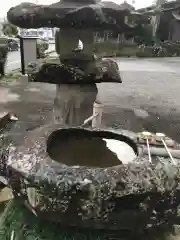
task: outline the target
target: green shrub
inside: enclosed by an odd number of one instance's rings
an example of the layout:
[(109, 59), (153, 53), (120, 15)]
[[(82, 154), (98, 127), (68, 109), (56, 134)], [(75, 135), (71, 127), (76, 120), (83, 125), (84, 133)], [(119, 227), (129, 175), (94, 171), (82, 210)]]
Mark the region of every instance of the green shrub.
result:
[(159, 44), (161, 45), (161, 46), (166, 49), (168, 55), (175, 56), (180, 56), (180, 42), (178, 41), (173, 42), (171, 41), (166, 41)]
[(170, 57), (174, 55), (175, 53), (180, 55), (180, 44), (175, 43), (177, 44), (168, 45), (168, 49), (164, 44), (150, 46), (133, 44), (122, 44), (114, 42), (105, 42), (103, 43), (95, 43), (94, 45), (94, 49), (97, 55), (104, 57), (112, 57), (116, 56), (117, 57), (133, 57), (133, 56), (145, 58), (146, 57)]
[(137, 51), (136, 56), (142, 58), (147, 58), (150, 57), (148, 58), (152, 57), (152, 54), (147, 52), (139, 51)]
[(142, 45), (141, 46), (140, 45), (136, 55), (138, 57), (165, 57), (167, 56), (167, 52), (166, 49), (160, 46), (155, 46), (157, 45), (152, 46), (148, 46)]
[(49, 43), (47, 41), (40, 39), (38, 39), (37, 42), (37, 58), (43, 58), (45, 56), (45, 52), (48, 48), (49, 47)]
[(137, 44), (123, 44), (115, 42), (110, 42), (110, 41), (108, 42), (104, 42), (94, 43), (94, 49), (95, 53), (99, 56), (106, 57), (113, 57), (128, 56), (126, 57), (136, 56), (137, 48), (138, 47)]
[[(180, 42), (170, 42), (168, 41), (159, 43), (158, 45), (144, 45), (146, 44), (139, 45), (136, 43), (133, 44), (129, 43), (120, 43), (116, 41), (107, 41), (105, 42), (98, 42), (94, 43), (94, 51), (97, 56), (102, 57), (135, 57), (133, 56), (140, 57), (144, 57), (142, 58), (149, 57), (165, 57), (180, 56)], [(55, 42), (56, 44), (56, 50), (59, 54), (59, 43), (58, 45), (59, 37), (59, 33), (57, 33)]]
[(122, 49), (118, 51), (116, 55), (118, 57), (126, 57), (124, 56), (128, 57), (132, 57), (136, 56), (138, 48), (137, 46), (131, 46), (127, 47), (129, 46), (125, 46), (121, 48)]

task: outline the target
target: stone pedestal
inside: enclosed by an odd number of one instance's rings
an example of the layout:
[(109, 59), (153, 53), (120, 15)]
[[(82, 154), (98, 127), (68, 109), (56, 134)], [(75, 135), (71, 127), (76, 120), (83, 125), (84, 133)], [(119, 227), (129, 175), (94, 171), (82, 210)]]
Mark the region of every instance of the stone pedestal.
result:
[(63, 125), (79, 126), (79, 125), (83, 124), (84, 120), (93, 114), (93, 106), (95, 99), (96, 101), (98, 91), (96, 85), (96, 84), (81, 85), (75, 84), (77, 85), (70, 84), (72, 85), (64, 84), (62, 85), (57, 85), (56, 88), (56, 96), (54, 102), (53, 116), (53, 120), (55, 123), (59, 123)]
[[(75, 126), (79, 126), (83, 124), (84, 120), (91, 116), (93, 112), (93, 104), (96, 99), (98, 91), (95, 83), (83, 85), (77, 84), (62, 84), (56, 86), (56, 97), (54, 102), (53, 117), (55, 123), (59, 123), (65, 125)], [(59, 34), (57, 41), (59, 42), (59, 46), (57, 46), (61, 61), (67, 60), (70, 61), (75, 58), (76, 60), (72, 63), (76, 66), (78, 64), (78, 60), (81, 60), (81, 66), (84, 72), (89, 65), (89, 60), (92, 60), (93, 56), (93, 31), (88, 30), (65, 29), (61, 28)], [(75, 49), (78, 49), (79, 40), (81, 40), (83, 44), (83, 48), (80, 54), (75, 52)], [(81, 58), (81, 54), (84, 56), (85, 57)]]

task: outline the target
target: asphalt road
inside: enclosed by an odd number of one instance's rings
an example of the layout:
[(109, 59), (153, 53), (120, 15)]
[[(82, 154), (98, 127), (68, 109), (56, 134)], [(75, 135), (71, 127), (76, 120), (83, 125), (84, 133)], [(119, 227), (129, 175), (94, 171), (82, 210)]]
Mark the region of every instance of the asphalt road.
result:
[[(20, 68), (21, 67), (20, 52), (21, 51), (13, 51), (15, 52), (10, 52), (8, 53), (8, 57), (6, 67), (6, 72), (16, 69)], [(55, 44), (50, 44), (48, 49), (47, 52), (51, 52), (51, 51), (55, 50)]]
[(123, 84), (99, 84), (99, 95), (105, 105), (105, 116), (107, 119), (107, 125), (121, 127), (129, 130), (138, 131), (146, 130), (154, 132), (163, 132), (172, 137), (180, 142), (180, 59), (176, 58), (168, 59), (119, 59), (118, 61), (123, 81)]

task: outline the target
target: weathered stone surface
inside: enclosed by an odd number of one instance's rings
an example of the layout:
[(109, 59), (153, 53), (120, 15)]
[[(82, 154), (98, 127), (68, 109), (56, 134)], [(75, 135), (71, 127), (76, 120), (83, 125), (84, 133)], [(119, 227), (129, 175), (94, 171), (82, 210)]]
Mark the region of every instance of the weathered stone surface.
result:
[(92, 110), (94, 102), (96, 101), (98, 97), (97, 98), (98, 90), (96, 84), (87, 84), (81, 85), (75, 84), (77, 85), (67, 84), (59, 84), (61, 85), (56, 85), (56, 96), (54, 100), (52, 119), (52, 122), (58, 123), (63, 125), (74, 126), (81, 126), (83, 123), (85, 119), (89, 118), (92, 114)]
[[(180, 197), (179, 186), (180, 181), (179, 162), (177, 166), (171, 165), (169, 159), (163, 159), (155, 158), (152, 165), (149, 162), (147, 156), (138, 156), (132, 163), (125, 165), (121, 165), (108, 168), (93, 168), (73, 166), (68, 166), (61, 163), (61, 159), (57, 162), (52, 160), (46, 152), (47, 142), (48, 137), (51, 133), (60, 128), (60, 135), (66, 134), (69, 132), (74, 135), (78, 130), (84, 134), (91, 134), (103, 137), (107, 137), (124, 140), (128, 141), (135, 151), (137, 146), (133, 141), (120, 135), (121, 132), (105, 131), (92, 131), (80, 129), (61, 129), (61, 126), (56, 125), (54, 126), (46, 126), (29, 132), (19, 145), (14, 144), (10, 148), (6, 148), (5, 155), (1, 150), (1, 164), (5, 167), (0, 169), (6, 172), (5, 173), (11, 187), (13, 188), (15, 196), (20, 200), (27, 203), (35, 213), (54, 221), (58, 221), (62, 224), (86, 227), (112, 229), (124, 229), (134, 231), (142, 231), (149, 228), (155, 228), (168, 222), (171, 224), (176, 221), (177, 209)], [(7, 154), (9, 151), (9, 156), (7, 161)], [(5, 140), (2, 145), (5, 146)]]
[(29, 76), (29, 81), (36, 82), (44, 82), (56, 84), (63, 84), (61, 83), (70, 84), (85, 84), (94, 83), (109, 82), (113, 82), (122, 83), (118, 66), (116, 62), (110, 59), (103, 59), (88, 61), (83, 60), (83, 56), (76, 57), (72, 58), (72, 57), (63, 63), (52, 62), (50, 63), (44, 63), (40, 64), (39, 62), (34, 62), (29, 64), (27, 72)]
[(62, 1), (49, 5), (50, 6), (37, 5), (30, 3), (23, 3), (17, 6), (10, 9), (7, 14), (7, 17), (10, 22), (22, 28), (29, 28), (52, 27), (62, 27), (87, 28), (100, 29), (125, 28), (131, 29), (128, 25), (124, 23), (124, 17), (130, 13), (127, 9), (122, 9), (119, 5), (112, 2), (103, 2), (90, 0), (88, 1)]
[(173, 233), (175, 236), (179, 236), (180, 234), (180, 225), (175, 225), (177, 224), (173, 225)]

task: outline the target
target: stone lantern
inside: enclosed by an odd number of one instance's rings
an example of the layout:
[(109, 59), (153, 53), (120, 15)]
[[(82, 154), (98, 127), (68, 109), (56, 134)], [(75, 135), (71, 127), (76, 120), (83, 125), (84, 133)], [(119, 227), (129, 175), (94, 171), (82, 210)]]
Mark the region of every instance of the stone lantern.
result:
[[(124, 20), (126, 15), (130, 14), (129, 10), (122, 10), (115, 4), (91, 0), (87, 1), (79, 0), (80, 1), (64, 0), (48, 6), (25, 3), (10, 9), (7, 15), (9, 21), (22, 28), (56, 27), (61, 29), (56, 37), (56, 46), (59, 57), (56, 62), (38, 64), (34, 62), (29, 65), (29, 80), (36, 82), (48, 82), (57, 86), (57, 91), (54, 103), (55, 123), (52, 121), (44, 126), (26, 132), (25, 136), (20, 135), (18, 142), (14, 141), (12, 134), (1, 134), (0, 143), (2, 147), (0, 153), (0, 176), (5, 179), (5, 183), (12, 188), (15, 199), (27, 206), (35, 215), (68, 226), (85, 227), (97, 229), (129, 231), (135, 233), (145, 232), (149, 229), (153, 230), (163, 226), (168, 222), (172, 225), (176, 220), (179, 207), (180, 186), (180, 161), (178, 157), (180, 147), (178, 143), (173, 142), (174, 149), (169, 150), (163, 144), (170, 140), (163, 134), (156, 134), (145, 132), (137, 134), (119, 129), (106, 128), (102, 129), (93, 129), (82, 126), (83, 121), (92, 114), (92, 104), (99, 101), (96, 83), (115, 82), (118, 87), (121, 80), (117, 63), (111, 59), (103, 59), (96, 57), (93, 51), (93, 31), (112, 29), (118, 28), (120, 32), (128, 28)], [(129, 146), (122, 157), (122, 143)], [(160, 157), (155, 154), (160, 149), (164, 155)], [(78, 48), (79, 39), (83, 44), (83, 49)], [(158, 145), (158, 150), (149, 148)], [(128, 155), (131, 151), (132, 155), (130, 161)], [(177, 156), (172, 156), (171, 152)]]
[[(92, 108), (94, 101), (98, 100), (96, 83), (105, 82), (112, 82), (121, 83), (118, 66), (113, 60), (97, 58), (94, 53), (93, 40), (94, 42), (94, 31), (113, 29), (124, 29), (126, 25), (124, 22), (125, 17), (131, 13), (126, 9), (123, 9), (116, 4), (108, 2), (107, 3), (93, 0), (85, 1), (71, 1), (63, 0), (49, 6), (36, 5), (28, 3), (23, 3), (18, 6), (10, 9), (7, 15), (9, 21), (22, 28), (56, 27), (60, 28), (56, 42), (60, 58), (60, 62), (55, 64), (43, 64), (33, 63), (29, 64), (29, 81), (47, 82), (56, 84), (57, 88), (54, 111), (55, 121), (67, 125), (77, 126), (82, 124), (84, 120), (92, 114)], [(78, 47), (79, 39), (83, 44), (83, 49), (79, 50)]]

